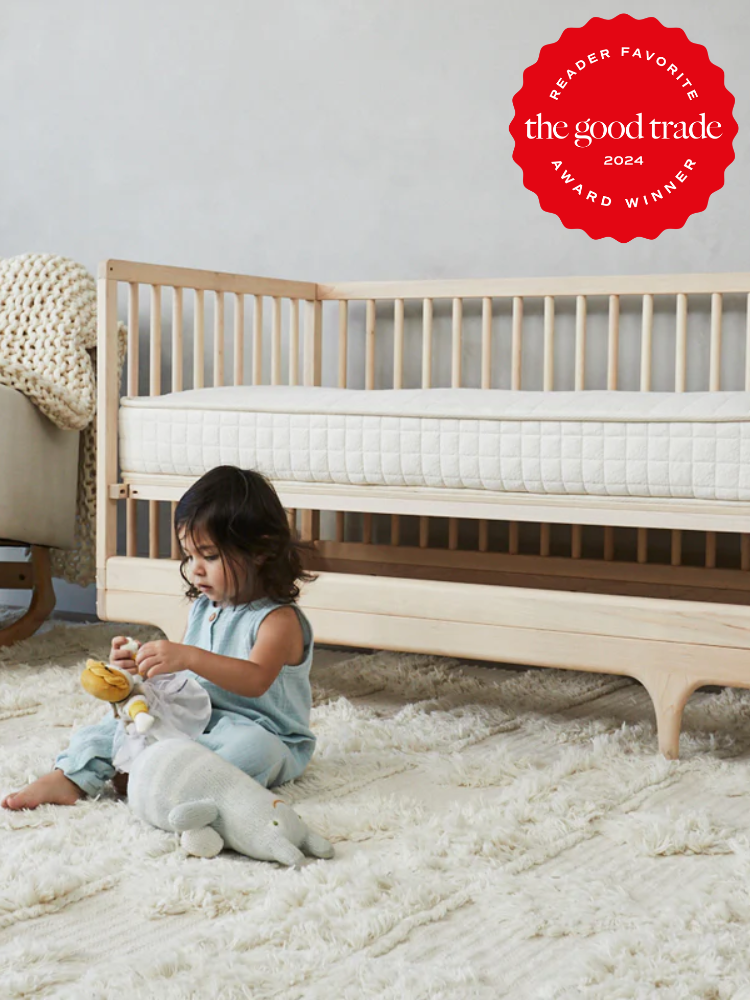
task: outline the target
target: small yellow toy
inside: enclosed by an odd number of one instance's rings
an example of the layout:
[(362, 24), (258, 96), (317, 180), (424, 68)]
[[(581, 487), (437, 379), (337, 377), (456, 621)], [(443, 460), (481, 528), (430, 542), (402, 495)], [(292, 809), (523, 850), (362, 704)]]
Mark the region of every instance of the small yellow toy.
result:
[(147, 697), (143, 692), (138, 678), (124, 669), (92, 659), (87, 659), (85, 668), (81, 676), (81, 683), (85, 691), (95, 697), (111, 704), (116, 717), (126, 722), (133, 722), (137, 733), (144, 734), (153, 726), (155, 719), (149, 712)]
[[(161, 740), (176, 738), (194, 739), (204, 731), (212, 712), (210, 696), (203, 686), (187, 671), (159, 675), (151, 679), (145, 679), (121, 667), (90, 658), (80, 678), (83, 689), (96, 698), (111, 704), (117, 724), (113, 739), (112, 762), (117, 770), (127, 772), (138, 755), (150, 745)], [(121, 649), (129, 650), (135, 657), (139, 647), (137, 640), (131, 639)]]

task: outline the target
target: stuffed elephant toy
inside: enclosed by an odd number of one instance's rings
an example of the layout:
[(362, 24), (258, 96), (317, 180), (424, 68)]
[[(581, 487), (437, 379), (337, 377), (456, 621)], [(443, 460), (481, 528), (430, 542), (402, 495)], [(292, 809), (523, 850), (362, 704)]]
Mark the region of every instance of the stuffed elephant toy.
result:
[(275, 861), (286, 866), (298, 866), (309, 856), (328, 859), (334, 855), (332, 845), (321, 836), (313, 832), (283, 800), (207, 747), (188, 739), (168, 739), (153, 744), (141, 752), (132, 764), (128, 786), (128, 803), (136, 816), (158, 828), (181, 834), (181, 844), (187, 853), (206, 858), (215, 857), (225, 846), (256, 860)]

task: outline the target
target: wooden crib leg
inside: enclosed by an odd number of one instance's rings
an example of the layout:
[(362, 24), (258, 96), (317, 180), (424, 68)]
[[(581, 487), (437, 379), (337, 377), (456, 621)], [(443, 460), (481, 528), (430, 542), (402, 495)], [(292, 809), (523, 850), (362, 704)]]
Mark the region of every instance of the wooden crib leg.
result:
[(658, 672), (655, 676), (638, 678), (648, 691), (654, 705), (656, 717), (659, 750), (669, 760), (679, 759), (679, 738), (684, 708), (690, 695), (700, 686), (700, 682), (682, 673), (666, 672)]
[(49, 549), (43, 546), (31, 545), (31, 565), (33, 576), (34, 590), (31, 602), (25, 614), (19, 619), (0, 631), (0, 646), (6, 646), (30, 637), (43, 623), (55, 607), (56, 599), (52, 582)]

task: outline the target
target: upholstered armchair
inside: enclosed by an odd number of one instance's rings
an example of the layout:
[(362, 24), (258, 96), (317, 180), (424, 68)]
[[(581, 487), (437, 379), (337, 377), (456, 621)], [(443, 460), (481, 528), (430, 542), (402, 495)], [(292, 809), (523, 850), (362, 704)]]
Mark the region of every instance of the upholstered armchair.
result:
[(79, 445), (80, 431), (59, 429), (21, 392), (0, 383), (0, 547), (24, 547), (30, 550), (30, 561), (0, 562), (0, 589), (33, 589), (30, 607), (22, 617), (0, 631), (0, 647), (31, 636), (56, 606), (50, 566), (50, 548), (71, 549), (74, 545)]

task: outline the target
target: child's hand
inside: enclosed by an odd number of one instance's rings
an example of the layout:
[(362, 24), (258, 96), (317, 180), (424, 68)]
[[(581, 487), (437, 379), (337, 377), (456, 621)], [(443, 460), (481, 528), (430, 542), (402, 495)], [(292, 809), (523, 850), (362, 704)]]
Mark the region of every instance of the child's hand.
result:
[(136, 655), (137, 670), (143, 678), (152, 678), (159, 675), (180, 671), (188, 668), (188, 657), (189, 647), (166, 640), (158, 640), (143, 644)]
[(133, 653), (129, 650), (122, 649), (130, 640), (124, 636), (118, 636), (112, 639), (110, 654), (110, 663), (129, 672), (134, 674), (138, 672), (138, 668)]

